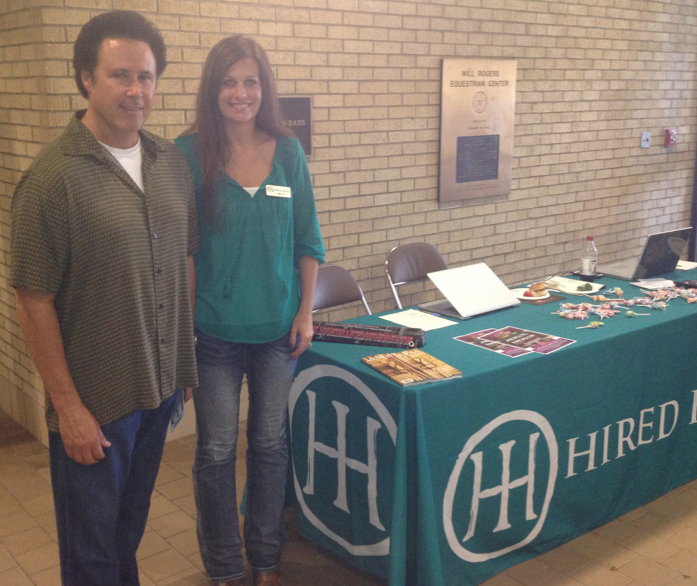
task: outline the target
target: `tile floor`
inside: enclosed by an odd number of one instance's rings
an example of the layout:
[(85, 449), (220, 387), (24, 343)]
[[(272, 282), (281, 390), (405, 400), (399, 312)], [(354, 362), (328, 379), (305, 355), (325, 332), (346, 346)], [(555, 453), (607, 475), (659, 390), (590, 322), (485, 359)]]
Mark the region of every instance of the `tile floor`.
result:
[[(697, 586), (697, 480), (590, 533), (541, 556), (511, 568), (486, 582), (489, 586)], [(0, 411), (0, 586), (60, 586), (55, 526), (46, 448)], [(188, 437), (167, 443), (155, 490), (147, 529), (138, 554), (142, 586), (206, 586), (208, 582), (203, 572), (195, 532), (195, 509), (190, 471), (194, 450), (194, 437)], [(289, 514), (287, 540), (282, 568), (285, 586), (385, 586), (386, 582), (357, 569), (300, 537)], [(244, 483), (244, 458), (238, 458), (240, 484)]]

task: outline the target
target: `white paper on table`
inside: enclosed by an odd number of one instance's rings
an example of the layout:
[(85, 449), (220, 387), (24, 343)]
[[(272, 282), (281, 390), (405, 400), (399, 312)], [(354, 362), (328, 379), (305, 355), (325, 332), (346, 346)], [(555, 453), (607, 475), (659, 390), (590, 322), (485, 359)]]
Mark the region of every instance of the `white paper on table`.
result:
[(630, 284), (646, 289), (653, 290), (658, 290), (667, 288), (675, 286), (674, 281), (661, 278), (656, 278), (654, 279), (645, 279), (636, 281)]
[(684, 260), (682, 260), (677, 262), (676, 270), (684, 270), (682, 271), (691, 270), (697, 267), (697, 262), (692, 262)]
[[(588, 294), (595, 294), (605, 287), (605, 285), (598, 283), (585, 282), (580, 280), (562, 277), (560, 276), (553, 276), (544, 281), (548, 289), (558, 291), (566, 294), (582, 296)], [(583, 285), (590, 285), (590, 289), (579, 292), (578, 287)]]
[(456, 324), (459, 322), (453, 321), (417, 310), (413, 309), (409, 309), (401, 312), (380, 316), (381, 318), (394, 323), (408, 327), (417, 328), (427, 331), (441, 328)]

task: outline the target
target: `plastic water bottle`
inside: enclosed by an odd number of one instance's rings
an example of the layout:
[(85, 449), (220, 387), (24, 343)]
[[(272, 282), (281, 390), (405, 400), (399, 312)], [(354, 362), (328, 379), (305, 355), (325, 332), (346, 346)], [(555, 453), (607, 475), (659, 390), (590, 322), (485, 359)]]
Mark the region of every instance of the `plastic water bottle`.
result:
[(586, 276), (591, 277), (595, 275), (598, 255), (593, 236), (587, 236), (582, 250), (581, 259), (581, 270), (580, 272), (581, 276)]

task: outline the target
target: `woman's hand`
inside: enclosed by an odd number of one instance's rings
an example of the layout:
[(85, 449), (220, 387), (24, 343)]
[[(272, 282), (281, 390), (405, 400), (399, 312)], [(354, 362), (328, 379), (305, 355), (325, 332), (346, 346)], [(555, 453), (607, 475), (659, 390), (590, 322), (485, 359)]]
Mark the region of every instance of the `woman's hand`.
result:
[(294, 349), (290, 356), (295, 360), (310, 346), (313, 335), (313, 328), (312, 313), (304, 311), (301, 309), (295, 317), (290, 330), (290, 347)]
[(310, 346), (313, 334), (313, 330), (312, 311), (314, 292), (319, 264), (317, 259), (307, 256), (302, 256), (299, 261), (298, 271), (300, 279), (301, 300), (298, 312), (295, 317), (290, 330), (290, 347), (294, 349), (290, 356), (295, 360)]

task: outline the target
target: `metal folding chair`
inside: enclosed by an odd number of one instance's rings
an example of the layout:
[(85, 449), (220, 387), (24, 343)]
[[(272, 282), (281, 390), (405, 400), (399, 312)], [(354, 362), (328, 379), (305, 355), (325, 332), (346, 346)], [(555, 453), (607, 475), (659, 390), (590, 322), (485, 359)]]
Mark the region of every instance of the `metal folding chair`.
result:
[(398, 295), (397, 287), (407, 284), (427, 280), (428, 273), (448, 269), (447, 264), (439, 252), (433, 245), (426, 243), (410, 243), (395, 247), (388, 254), (386, 260), (386, 267), (387, 278), (397, 305), (401, 309), (402, 305)]
[(357, 301), (361, 301), (368, 315), (372, 315), (361, 288), (350, 272), (338, 265), (324, 264), (319, 267), (313, 302), (313, 313), (329, 308)]

